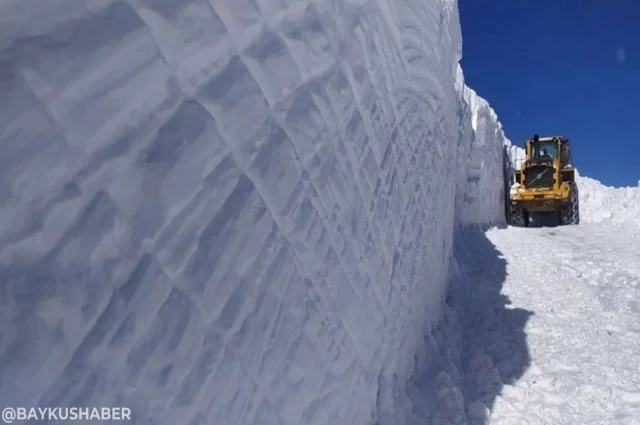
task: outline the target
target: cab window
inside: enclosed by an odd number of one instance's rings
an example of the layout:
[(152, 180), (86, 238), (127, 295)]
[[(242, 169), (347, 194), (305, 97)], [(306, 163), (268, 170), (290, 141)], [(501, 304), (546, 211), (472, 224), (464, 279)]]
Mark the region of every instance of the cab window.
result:
[(532, 144), (532, 157), (537, 159), (538, 158), (557, 158), (557, 147), (556, 143), (552, 142), (540, 142)]

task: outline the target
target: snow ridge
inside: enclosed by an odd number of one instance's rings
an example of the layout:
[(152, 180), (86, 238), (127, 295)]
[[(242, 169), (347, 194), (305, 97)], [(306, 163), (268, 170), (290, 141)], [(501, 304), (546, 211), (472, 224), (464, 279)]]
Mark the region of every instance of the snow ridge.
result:
[(640, 228), (640, 185), (636, 187), (622, 187), (618, 188), (605, 186), (600, 182), (594, 179), (584, 176), (578, 174), (576, 179), (580, 190), (581, 214), (586, 222), (599, 223), (605, 221), (615, 224), (636, 225)]
[(491, 107), (466, 86), (460, 69), (461, 35), (456, 1), (380, 0), (358, 1), (192, 0), (179, 3), (166, 0), (66, 0), (54, 9), (42, 9), (40, 2), (5, 2), (1, 5), (0, 104), (0, 138), (5, 153), (0, 159), (0, 368), (0, 399), (8, 406), (128, 406), (136, 423), (401, 424), (418, 422), (408, 385), (417, 376), (418, 360), (441, 349), (423, 342), (443, 315), (455, 226), (503, 222), (503, 144), (508, 143)]

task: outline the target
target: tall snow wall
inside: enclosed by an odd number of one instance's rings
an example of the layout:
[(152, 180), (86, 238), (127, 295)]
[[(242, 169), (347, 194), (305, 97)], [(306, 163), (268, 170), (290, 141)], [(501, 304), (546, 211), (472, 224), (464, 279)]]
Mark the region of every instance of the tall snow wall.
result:
[(33, 0), (8, 0), (0, 4), (0, 276), (0, 399), (5, 406), (127, 406), (135, 423), (306, 424), (403, 424), (396, 407), (404, 402), (403, 389), (415, 369), (424, 336), (438, 320), (446, 286), (454, 227), (459, 224), (484, 224), (502, 221), (502, 132), (490, 107), (465, 86), (460, 68), (461, 36), (455, 0), (290, 1), (272, 0), (147, 1), (67, 0), (51, 3)]
[(457, 87), (459, 99), (458, 115), (461, 119), (459, 125), (459, 142), (465, 149), (461, 157), (458, 187), (456, 194), (456, 223), (460, 225), (487, 224), (497, 224), (503, 222), (505, 215), (505, 197), (508, 193), (509, 164), (512, 157), (512, 143), (506, 138), (496, 114), (485, 99), (478, 96), (475, 91), (465, 85), (460, 68)]

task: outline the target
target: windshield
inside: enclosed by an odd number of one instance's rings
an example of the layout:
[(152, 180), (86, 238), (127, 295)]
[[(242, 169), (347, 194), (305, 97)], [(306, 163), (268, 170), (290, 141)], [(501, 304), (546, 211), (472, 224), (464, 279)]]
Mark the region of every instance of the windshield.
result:
[(557, 146), (555, 142), (540, 142), (532, 144), (532, 158), (553, 158), (557, 157)]

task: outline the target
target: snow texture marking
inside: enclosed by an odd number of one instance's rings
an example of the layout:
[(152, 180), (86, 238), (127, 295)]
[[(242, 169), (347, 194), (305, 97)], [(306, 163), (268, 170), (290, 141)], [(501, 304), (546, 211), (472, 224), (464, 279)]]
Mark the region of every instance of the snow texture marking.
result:
[[(267, 423), (271, 424), (410, 423), (413, 401), (405, 389), (430, 349), (423, 339), (441, 319), (456, 225), (502, 221), (502, 131), (491, 108), (465, 86), (460, 65), (461, 37), (457, 7), (451, 0), (355, 1), (151, 0), (64, 0), (51, 9), (33, 0), (0, 4), (0, 103), (0, 137), (4, 150), (0, 163), (0, 400), (7, 405), (127, 405), (137, 423)], [(442, 375), (438, 385), (451, 390), (450, 378)]]

